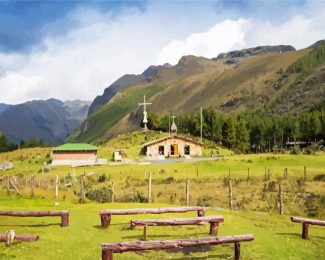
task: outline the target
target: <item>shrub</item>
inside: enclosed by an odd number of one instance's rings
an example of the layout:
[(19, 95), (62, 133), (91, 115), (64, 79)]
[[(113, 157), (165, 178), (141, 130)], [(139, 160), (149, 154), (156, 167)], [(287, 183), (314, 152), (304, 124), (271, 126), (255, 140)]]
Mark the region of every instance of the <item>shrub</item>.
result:
[(323, 181), (324, 183), (325, 179), (325, 174), (324, 173), (322, 174), (318, 174), (315, 176), (314, 176), (313, 180), (316, 181)]
[(197, 206), (201, 206), (208, 207), (212, 206), (212, 197), (204, 195), (205, 196), (201, 196), (198, 198), (197, 205)]
[(112, 195), (113, 193), (111, 189), (106, 187), (103, 187), (99, 189), (93, 189), (88, 191), (85, 195), (88, 199), (101, 203), (113, 202), (112, 201)]
[(97, 182), (101, 183), (104, 182), (105, 182), (106, 178), (105, 172), (104, 174), (100, 175), (98, 178)]

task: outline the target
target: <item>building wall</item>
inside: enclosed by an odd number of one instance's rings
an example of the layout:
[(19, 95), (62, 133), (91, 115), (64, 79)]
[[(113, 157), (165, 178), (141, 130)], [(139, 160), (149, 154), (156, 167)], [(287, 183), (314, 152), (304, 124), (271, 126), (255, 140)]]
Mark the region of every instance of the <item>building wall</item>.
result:
[[(182, 156), (184, 156), (184, 147), (187, 145), (191, 146), (190, 147), (190, 155), (193, 156), (201, 156), (202, 154), (202, 146), (196, 144), (182, 139), (174, 138), (173, 139), (169, 139), (147, 146), (147, 150), (146, 155), (149, 156), (158, 156), (159, 154), (159, 146), (164, 146), (164, 154), (162, 155), (166, 156), (170, 155), (171, 157), (171, 145), (178, 144), (178, 154)], [(179, 155), (174, 155), (177, 156)]]
[(95, 151), (92, 151), (88, 152), (61, 152), (59, 153), (53, 152), (52, 156), (52, 160), (93, 160), (97, 154), (97, 152)]

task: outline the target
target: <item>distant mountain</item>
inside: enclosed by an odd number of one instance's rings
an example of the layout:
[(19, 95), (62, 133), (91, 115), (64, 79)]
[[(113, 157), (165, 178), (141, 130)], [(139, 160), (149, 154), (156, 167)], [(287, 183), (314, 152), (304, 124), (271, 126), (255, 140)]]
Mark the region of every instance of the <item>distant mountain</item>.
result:
[[(167, 113), (190, 113), (198, 111), (200, 107), (213, 107), (224, 113), (235, 113), (249, 109), (253, 110), (258, 109), (270, 114), (298, 113), (308, 111), (325, 100), (325, 57), (324, 53), (325, 44), (317, 43), (317, 47), (304, 49), (297, 51), (291, 46), (286, 45), (272, 46), (261, 46), (227, 53), (220, 55), (215, 59), (207, 59), (202, 57), (188, 56), (182, 57), (176, 66), (150, 66), (141, 76), (145, 77), (144, 81), (124, 88), (116, 92), (113, 98), (108, 101), (95, 113), (87, 117), (80, 127), (69, 136), (68, 141), (91, 141), (104, 139), (139, 128), (142, 117), (142, 110), (138, 105), (145, 93), (148, 101), (152, 103), (148, 108), (148, 112)], [(235, 62), (226, 62), (229, 60), (235, 60)]]
[(10, 106), (10, 105), (2, 103), (0, 103), (0, 114), (2, 112)]
[(90, 102), (80, 101), (69, 101), (65, 102), (55, 99), (51, 99), (47, 100), (36, 100), (16, 105), (13, 105), (9, 107), (0, 114), (0, 131), (4, 133), (8, 140), (14, 143), (18, 143), (22, 140), (26, 141), (32, 138), (43, 141), (43, 142), (55, 144), (63, 142), (71, 131), (78, 127), (85, 117)]
[(221, 53), (215, 58), (213, 58), (214, 60), (227, 59), (243, 58), (244, 57), (254, 56), (262, 54), (271, 53), (276, 52), (274, 53), (279, 53), (291, 51), (295, 51), (295, 47), (288, 45), (279, 45), (275, 46), (257, 46), (257, 47), (231, 51), (227, 53)]
[(81, 122), (87, 117), (87, 114), (90, 106), (92, 102), (91, 101), (73, 100), (71, 101), (69, 100), (64, 102), (64, 106), (66, 110), (70, 113), (71, 117), (72, 118), (77, 120)]
[(316, 42), (308, 47), (309, 48), (315, 48), (321, 45), (325, 44), (325, 40), (320, 40)]
[(147, 68), (142, 74), (138, 75), (131, 74), (127, 74), (123, 76), (117, 80), (104, 90), (104, 93), (101, 95), (96, 97), (90, 106), (88, 113), (88, 117), (105, 105), (114, 97), (116, 93), (126, 88), (133, 86), (146, 84), (163, 81), (171, 80), (179, 78), (201, 72), (206, 69), (206, 63), (209, 62), (209, 59), (199, 57), (191, 56), (185, 56), (180, 59), (179, 63), (175, 66), (173, 66), (168, 63), (161, 65), (156, 66), (152, 65)]

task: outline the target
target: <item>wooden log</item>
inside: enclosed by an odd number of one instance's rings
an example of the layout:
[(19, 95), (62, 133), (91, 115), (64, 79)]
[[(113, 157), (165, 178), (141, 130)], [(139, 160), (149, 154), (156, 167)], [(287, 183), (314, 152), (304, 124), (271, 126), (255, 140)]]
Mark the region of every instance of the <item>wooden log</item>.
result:
[(56, 175), (55, 182), (55, 199), (58, 199), (59, 193), (59, 177), (60, 176)]
[(0, 211), (0, 216), (22, 217), (48, 217), (57, 216), (61, 217), (61, 227), (65, 227), (69, 225), (69, 211), (67, 210), (63, 210), (59, 211)]
[(82, 174), (80, 177), (80, 203), (84, 204), (83, 203), (85, 202), (85, 198), (84, 185), (84, 177)]
[(186, 206), (189, 206), (190, 194), (190, 182), (189, 178), (187, 178), (186, 183)]
[(105, 214), (102, 214), (100, 215), (101, 219), (101, 226), (105, 228), (109, 226), (111, 222), (111, 214), (107, 214), (109, 213)]
[(111, 187), (112, 195), (112, 202), (116, 201), (115, 200), (115, 188), (114, 181), (113, 179)]
[(302, 238), (304, 239), (308, 239), (308, 230), (309, 224), (307, 223), (302, 223)]
[(322, 220), (308, 219), (296, 217), (291, 217), (291, 221), (293, 222), (302, 223), (307, 223), (313, 225), (325, 226), (325, 221)]
[(9, 181), (11, 185), (16, 191), (19, 195), (23, 195), (22, 194), (19, 190), (17, 186), (15, 184), (13, 180), (9, 177)]
[(302, 238), (304, 239), (308, 239), (308, 229), (309, 225), (314, 225), (325, 226), (325, 221), (320, 220), (308, 219), (301, 218), (295, 217), (291, 217), (291, 221), (293, 222), (302, 223)]
[(219, 226), (219, 222), (210, 222), (210, 226), (209, 235), (212, 236), (217, 236)]
[(239, 242), (235, 242), (234, 244), (235, 258), (234, 256), (235, 260), (239, 260), (240, 258), (240, 243)]
[(180, 213), (194, 211), (204, 211), (208, 208), (207, 207), (194, 206), (190, 207), (176, 207), (156, 208), (144, 208), (126, 209), (118, 210), (120, 209), (106, 210), (100, 210), (99, 213), (100, 215), (104, 214), (119, 215), (123, 215), (144, 214), (154, 214), (175, 213)]
[(229, 182), (229, 209), (232, 210), (233, 209), (232, 198), (232, 183), (230, 179)]
[[(197, 246), (210, 245), (216, 245), (230, 243), (235, 243), (239, 244), (241, 242), (251, 241), (254, 240), (253, 234), (246, 234), (248, 235), (228, 236), (223, 237), (215, 238), (217, 237), (201, 238), (197, 238), (174, 240), (165, 240), (143, 241), (128, 242), (112, 243), (102, 243), (102, 260), (108, 260), (113, 259), (112, 253), (121, 253), (131, 251), (151, 250), (160, 249), (180, 248)], [(236, 250), (238, 255), (240, 247), (237, 244), (237, 250)]]
[(279, 211), (280, 215), (283, 215), (283, 211), (282, 198), (282, 187), (280, 182), (279, 185), (278, 197)]
[(204, 216), (206, 208), (207, 207), (193, 206), (191, 207), (183, 207), (151, 208), (141, 208), (122, 210), (100, 210), (99, 212), (101, 220), (101, 223), (102, 227), (107, 227), (110, 225), (111, 219), (111, 215), (124, 215), (145, 214), (154, 214), (175, 213), (180, 213), (193, 211), (197, 211), (199, 217), (200, 217)]
[[(39, 238), (39, 236), (37, 235), (15, 235), (14, 240), (22, 242), (33, 242), (38, 240)], [(6, 234), (0, 234), (0, 242), (6, 242)]]
[(148, 203), (151, 203), (152, 201), (152, 196), (151, 198), (152, 192), (152, 185), (151, 187), (152, 183), (152, 172), (149, 173), (148, 188)]
[(209, 217), (205, 217), (185, 218), (165, 219), (153, 219), (135, 220), (131, 220), (131, 227), (142, 226), (165, 226), (186, 225), (200, 225), (210, 223), (216, 223), (223, 222), (224, 218), (221, 216), (207, 216)]

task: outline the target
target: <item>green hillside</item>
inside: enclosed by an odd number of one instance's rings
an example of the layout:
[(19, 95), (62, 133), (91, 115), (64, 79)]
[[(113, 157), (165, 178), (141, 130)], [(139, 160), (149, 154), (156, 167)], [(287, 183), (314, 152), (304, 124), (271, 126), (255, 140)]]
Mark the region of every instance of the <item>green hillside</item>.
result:
[[(142, 116), (137, 104), (145, 93), (153, 104), (148, 107), (148, 111), (152, 111), (160, 114), (169, 113), (190, 113), (198, 111), (199, 107), (210, 107), (215, 108), (225, 113), (236, 113), (249, 109), (253, 111), (257, 109), (261, 111), (266, 111), (276, 115), (280, 115), (288, 112), (292, 113), (305, 112), (316, 106), (325, 98), (324, 89), (324, 44), (314, 49), (306, 49), (298, 51), (278, 52), (272, 52), (254, 56), (239, 58), (232, 63), (227, 64), (228, 60), (218, 59), (212, 67), (211, 62), (197, 58), (200, 63), (208, 65), (200, 65), (201, 72), (196, 71), (174, 81), (166, 81), (165, 76), (159, 83), (134, 86), (121, 91), (110, 101), (87, 119), (79, 130), (69, 137), (68, 141), (83, 141), (90, 142), (106, 139), (113, 136), (131, 131), (138, 130)], [(194, 66), (196, 57), (191, 56), (187, 65), (191, 64), (190, 69)], [(172, 74), (173, 68), (168, 68), (168, 72)], [(179, 64), (175, 68), (179, 69)], [(182, 69), (186, 69), (185, 64)]]
[(84, 122), (79, 130), (71, 135), (67, 140), (70, 141), (81, 140), (85, 142), (91, 142), (107, 135), (107, 131), (124, 117), (134, 110), (138, 108), (138, 103), (143, 100), (143, 95), (146, 95), (147, 99), (149, 99), (154, 95), (167, 87), (165, 84), (158, 84), (154, 85), (145, 85), (137, 86), (125, 89), (120, 92), (106, 105), (102, 107), (84, 121)]

